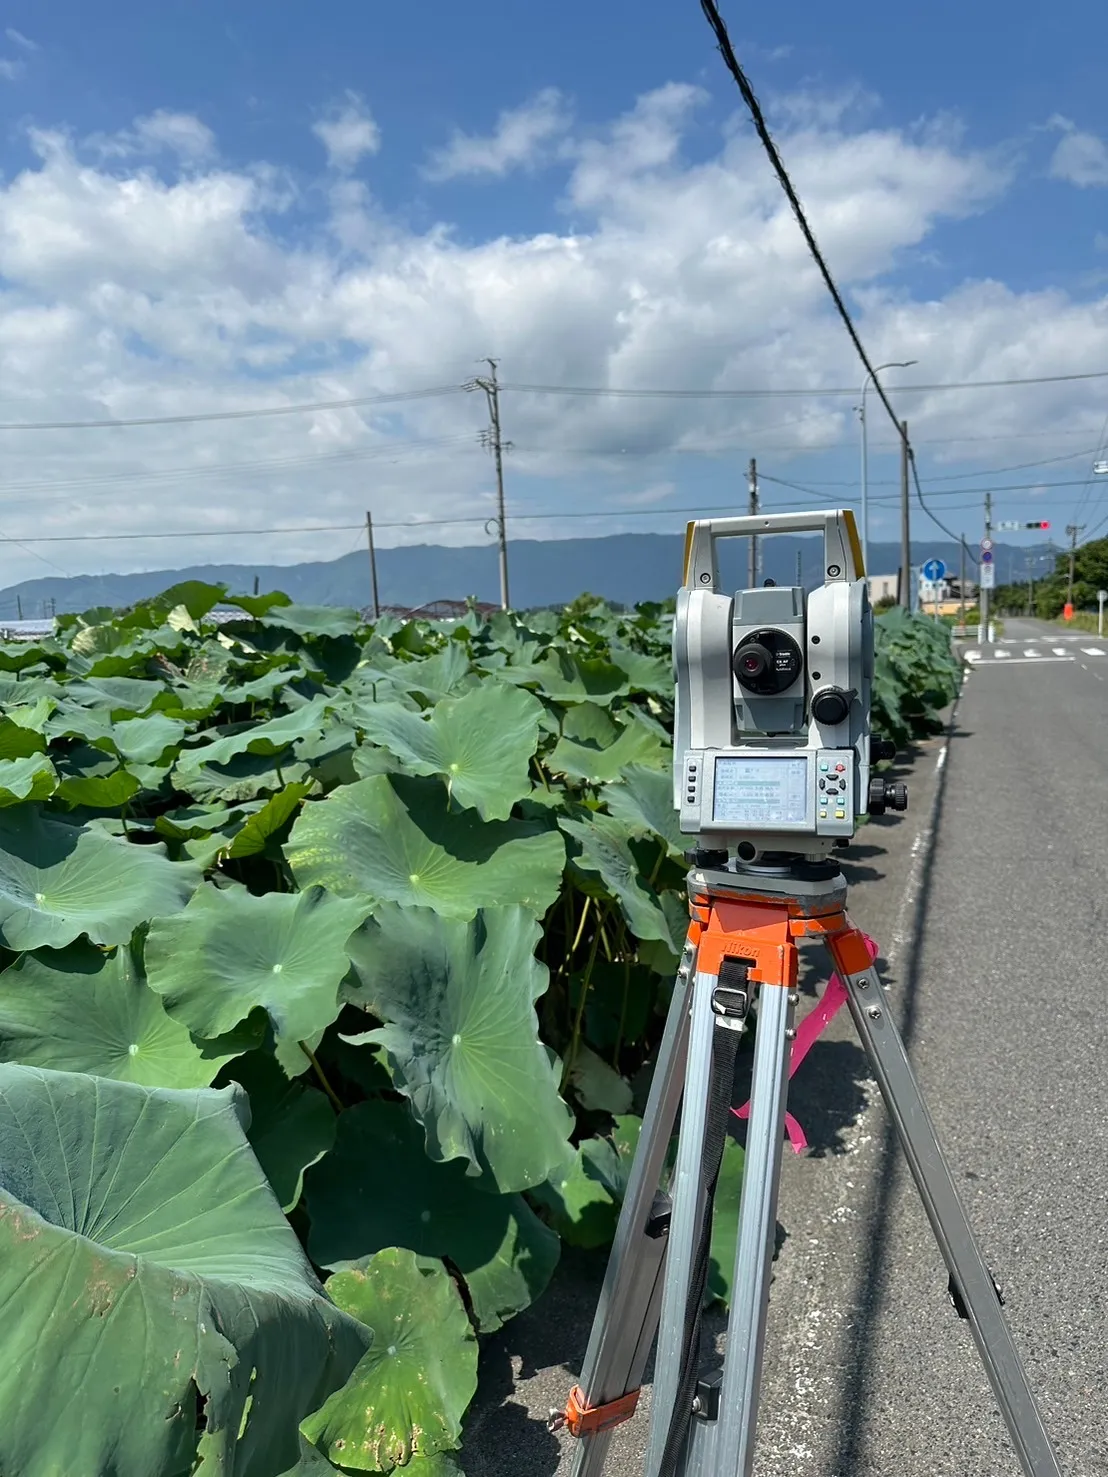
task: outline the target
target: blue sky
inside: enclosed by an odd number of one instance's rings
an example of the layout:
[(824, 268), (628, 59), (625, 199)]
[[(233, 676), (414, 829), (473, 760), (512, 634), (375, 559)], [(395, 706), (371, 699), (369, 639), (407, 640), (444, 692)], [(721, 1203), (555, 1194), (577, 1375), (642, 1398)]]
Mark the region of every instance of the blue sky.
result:
[[(823, 388), (859, 384), (863, 373), (815, 278), (696, 1), (529, 6), (503, 0), (402, 7), (114, 0), (90, 27), (84, 3), (8, 4), (0, 44), (0, 364), (8, 422), (159, 416), (354, 397), (466, 382), (495, 353), (505, 383), (621, 388)], [(1108, 15), (1090, 0), (1035, 7), (979, 3), (829, 7), (805, 1), (774, 11), (725, 4), (723, 14), (875, 361), (918, 358), (917, 384), (1108, 371), (1108, 122), (1103, 75)], [(395, 407), (106, 431), (0, 432), (9, 488), (1, 526), (6, 535), (227, 531), (226, 537), (10, 546), (0, 552), (0, 581), (42, 574), (44, 557), (69, 571), (153, 567), (205, 557), (293, 560), (346, 553), (367, 500), (383, 526), (382, 543), (483, 539), (480, 525), (441, 521), (488, 514), (492, 469), (478, 443), (482, 395), (459, 393)], [(741, 483), (747, 457), (811, 493), (766, 484), (768, 506), (857, 497), (858, 428), (849, 397), (692, 401), (527, 395), (505, 390), (510, 502), (518, 536), (678, 528), (688, 504), (726, 502)], [(960, 531), (979, 532), (980, 498), (957, 489), (997, 485), (1001, 515), (1096, 524), (1108, 511), (1089, 471), (1108, 416), (1108, 378), (1046, 386), (897, 396), (936, 502)], [(895, 537), (890, 438), (872, 401), (872, 538)], [(232, 535), (231, 529), (351, 524), (312, 535)]]

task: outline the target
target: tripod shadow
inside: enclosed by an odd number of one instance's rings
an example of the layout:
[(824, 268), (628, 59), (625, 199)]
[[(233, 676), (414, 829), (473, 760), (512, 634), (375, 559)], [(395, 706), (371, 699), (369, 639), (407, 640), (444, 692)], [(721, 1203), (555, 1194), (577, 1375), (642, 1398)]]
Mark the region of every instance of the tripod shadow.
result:
[[(538, 1477), (553, 1477), (562, 1455), (562, 1442), (546, 1428), (547, 1406), (562, 1407), (582, 1365), (608, 1259), (609, 1248), (586, 1252), (563, 1244), (561, 1258), (550, 1285), (537, 1302), (484, 1341), (480, 1352), (478, 1393), (465, 1421), (462, 1457), (468, 1477), (504, 1477), (521, 1472)], [(518, 1387), (533, 1380), (539, 1388), (521, 1391)]]
[[(845, 1477), (866, 1470), (864, 1423), (854, 1418), (870, 1396), (877, 1371), (875, 1366), (876, 1334), (890, 1269), (889, 1230), (894, 1192), (903, 1161), (899, 1140), (892, 1123), (886, 1120), (882, 1135), (878, 1174), (865, 1243), (867, 1253), (859, 1269), (856, 1296), (853, 1306), (851, 1352), (840, 1368), (837, 1428), (840, 1434), (832, 1471)], [(919, 949), (905, 950), (898, 967), (898, 1024), (904, 1045), (910, 1054), (916, 1031), (919, 1000)], [(934, 840), (925, 861), (911, 919), (906, 931), (909, 938), (918, 939), (928, 912), (934, 877)], [(932, 838), (939, 832), (946, 795), (947, 764), (939, 778), (932, 823)], [(951, 743), (966, 732), (951, 721), (949, 731)], [(885, 969), (885, 960), (879, 960), (879, 968)]]

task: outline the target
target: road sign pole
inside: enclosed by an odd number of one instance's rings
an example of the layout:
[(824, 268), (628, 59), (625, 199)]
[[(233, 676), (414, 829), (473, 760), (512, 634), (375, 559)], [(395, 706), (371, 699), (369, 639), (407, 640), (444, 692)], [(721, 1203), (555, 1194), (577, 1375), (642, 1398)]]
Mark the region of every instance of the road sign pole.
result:
[[(982, 578), (979, 585), (979, 620), (978, 643), (989, 642), (989, 590)], [(985, 493), (985, 523), (984, 538), (991, 550), (992, 519), (991, 494)]]
[(1108, 598), (1108, 591), (1101, 589), (1098, 592), (1098, 636), (1103, 637), (1104, 631), (1104, 613), (1105, 603)]

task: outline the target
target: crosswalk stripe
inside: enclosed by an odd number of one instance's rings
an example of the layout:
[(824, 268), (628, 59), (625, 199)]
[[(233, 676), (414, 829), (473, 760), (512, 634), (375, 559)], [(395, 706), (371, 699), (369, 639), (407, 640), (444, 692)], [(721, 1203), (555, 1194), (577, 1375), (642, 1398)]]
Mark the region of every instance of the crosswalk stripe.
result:
[(1103, 650), (1099, 648), (1082, 648), (1082, 653), (1091, 656), (1102, 656), (1105, 654)]
[(1059, 657), (1064, 656), (1067, 654), (1064, 647), (1052, 647), (1052, 654)]
[(1001, 650), (997, 650), (996, 655), (996, 659), (1001, 659), (1009, 657), (1010, 654), (1006, 651)]
[(1024, 650), (1023, 655), (1028, 658), (1037, 658), (1040, 654), (1038, 650), (1034, 648), (1029, 648)]

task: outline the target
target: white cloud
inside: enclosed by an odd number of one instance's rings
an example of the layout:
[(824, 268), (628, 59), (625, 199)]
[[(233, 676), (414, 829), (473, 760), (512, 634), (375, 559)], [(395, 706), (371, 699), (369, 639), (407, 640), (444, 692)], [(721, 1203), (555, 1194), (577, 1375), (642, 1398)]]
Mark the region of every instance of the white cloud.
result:
[(6, 36), (12, 43), (29, 52), (36, 52), (40, 49), (38, 44), (13, 27), (8, 27), (5, 32)]
[(545, 88), (525, 105), (500, 112), (493, 134), (485, 136), (455, 132), (447, 145), (433, 153), (424, 171), (426, 178), (442, 181), (461, 176), (489, 175), (501, 178), (514, 169), (532, 169), (549, 158), (552, 146), (566, 135), (572, 122), (570, 107), (557, 88)]
[(1049, 126), (1060, 129), (1063, 134), (1052, 155), (1049, 170), (1051, 176), (1081, 187), (1108, 185), (1108, 144), (1098, 136), (1078, 129), (1071, 121), (1060, 116), (1054, 116)]
[(23, 61), (0, 57), (0, 79), (7, 81), (16, 81), (26, 71)]
[[(516, 527), (533, 536), (665, 526), (664, 507), (696, 500), (702, 487), (732, 488), (747, 457), (804, 484), (829, 443), (856, 447), (853, 397), (820, 396), (821, 388), (860, 383), (861, 373), (777, 184), (749, 131), (687, 145), (704, 94), (676, 83), (646, 96), (604, 128), (571, 140), (563, 230), (462, 241), (445, 222), (419, 233), (380, 210), (358, 179), (329, 177), (330, 234), (282, 236), (289, 193), (272, 169), (233, 169), (193, 156), (157, 175), (137, 154), (102, 154), (92, 163), (62, 130), (35, 133), (36, 163), (0, 184), (0, 370), (6, 422), (168, 416), (463, 385), (489, 352), (500, 358), (512, 513), (550, 516)], [(5, 534), (17, 538), (52, 533), (351, 524), (347, 533), (42, 547), (68, 569), (149, 568), (218, 558), (276, 563), (332, 558), (353, 548), (368, 504), (385, 543), (481, 540), (481, 524), (433, 524), (492, 512), (492, 469), (476, 438), (486, 419), (482, 395), (461, 392), (400, 403), (267, 418), (91, 432), (5, 433)], [(1108, 364), (1108, 300), (1083, 300), (1061, 289), (1021, 293), (997, 281), (968, 281), (946, 293), (914, 293), (900, 267), (930, 245), (939, 226), (987, 209), (1008, 183), (1005, 169), (948, 131), (822, 125), (819, 107), (776, 135), (874, 361), (919, 359), (918, 370), (886, 375), (888, 384), (1071, 374)], [(1018, 390), (896, 395), (926, 470), (938, 455), (988, 467), (1093, 445), (1103, 420), (1103, 380)], [(524, 394), (511, 385), (811, 388), (810, 398), (723, 400)], [(0, 585), (44, 572), (36, 559), (0, 544)], [(875, 472), (885, 434), (871, 411)]]
[(345, 104), (332, 112), (331, 116), (316, 122), (312, 130), (326, 147), (329, 165), (336, 170), (345, 171), (353, 169), (364, 155), (376, 153), (380, 147), (380, 131), (361, 98), (353, 93), (348, 93)]
[(216, 142), (214, 133), (195, 115), (158, 109), (152, 114), (137, 118), (131, 127), (113, 134), (95, 134), (84, 140), (84, 146), (104, 158), (153, 157), (167, 152), (187, 163), (198, 163), (211, 158), (216, 153)]

